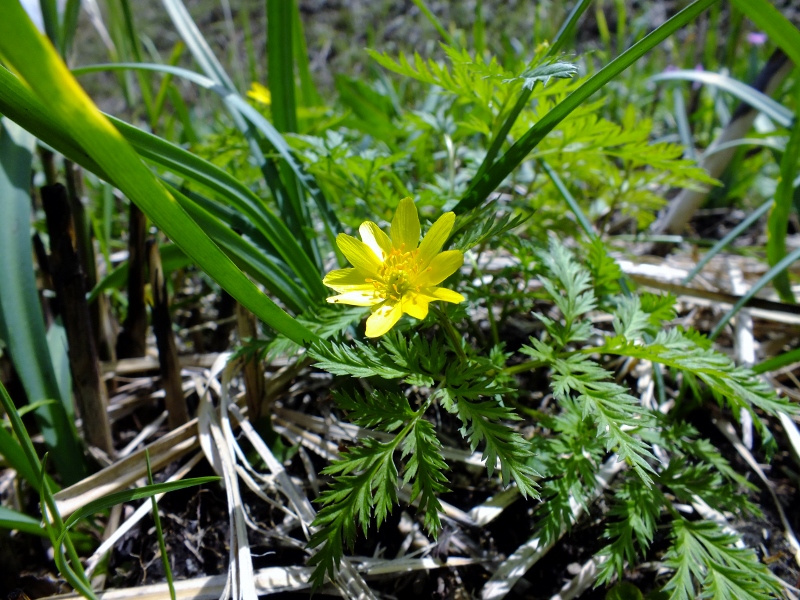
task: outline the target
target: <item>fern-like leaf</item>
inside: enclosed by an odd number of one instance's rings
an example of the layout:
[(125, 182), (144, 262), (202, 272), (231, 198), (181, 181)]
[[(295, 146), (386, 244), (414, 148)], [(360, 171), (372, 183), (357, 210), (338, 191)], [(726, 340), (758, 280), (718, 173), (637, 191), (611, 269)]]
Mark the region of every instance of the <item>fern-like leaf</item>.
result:
[(734, 408), (752, 411), (753, 405), (776, 417), (779, 412), (793, 413), (797, 411), (796, 407), (776, 395), (773, 389), (754, 374), (751, 370), (736, 366), (730, 358), (711, 349), (702, 347), (691, 335), (687, 335), (677, 328), (666, 331), (660, 331), (651, 344), (641, 345), (621, 337), (607, 339), (605, 345), (594, 351), (624, 356), (628, 356), (663, 364), (679, 370), (704, 382), (718, 398), (724, 399)]
[(552, 78), (563, 79), (570, 79), (576, 74), (578, 70), (576, 65), (562, 61), (555, 61), (541, 64), (535, 66), (527, 69), (522, 73), (515, 77), (504, 79), (502, 83), (507, 83), (521, 81), (523, 89), (531, 90), (536, 82), (541, 81), (545, 86)]
[[(781, 587), (779, 582), (766, 567), (760, 563), (752, 550), (735, 547), (737, 537), (723, 531), (718, 524), (706, 521), (689, 521), (679, 517), (673, 523), (673, 544), (666, 556), (665, 566), (675, 570), (674, 576), (665, 584), (664, 591), (670, 592), (670, 600), (691, 600), (700, 597), (716, 600), (764, 600), (780, 595)], [(701, 587), (702, 592), (698, 592), (697, 587)]]
[(316, 588), (323, 584), (326, 574), (333, 577), (340, 564), (344, 541), (352, 550), (359, 523), (366, 536), (373, 510), (379, 527), (398, 500), (396, 494), (398, 473), (393, 456), (400, 438), (388, 443), (382, 443), (367, 437), (362, 445), (349, 449), (341, 458), (324, 469), (323, 473), (335, 476), (330, 488), (322, 493), (317, 501), (324, 505), (312, 524), (316, 529), (309, 541), (309, 548), (323, 547), (309, 559), (309, 564), (315, 567), (311, 577), (312, 586)]
[(395, 364), (387, 353), (381, 349), (355, 340), (352, 345), (333, 343), (318, 343), (311, 346), (308, 351), (309, 355), (317, 361), (316, 365), (321, 369), (325, 370), (335, 375), (349, 375), (359, 378), (378, 376), (387, 379), (397, 379), (408, 375), (409, 371)]
[(415, 413), (411, 408), (407, 398), (401, 394), (376, 390), (371, 393), (360, 394), (356, 391), (337, 390), (333, 392), (333, 399), (339, 407), (346, 412), (350, 421), (362, 427), (389, 432), (394, 431), (415, 417)]
[(404, 484), (413, 481), (412, 487), (411, 502), (419, 498), (419, 509), (424, 515), (424, 524), (427, 531), (436, 538), (441, 526), (439, 514), (442, 509), (438, 495), (449, 491), (447, 478), (445, 472), (447, 465), (441, 456), (442, 446), (436, 435), (434, 427), (430, 422), (421, 419), (416, 421), (411, 432), (404, 441), (401, 455), (410, 457), (405, 467), (403, 479)]
[(491, 477), (499, 461), (502, 480), (507, 485), (513, 478), (524, 497), (539, 498), (534, 479), (540, 476), (527, 462), (531, 454), (530, 444), (519, 434), (501, 421), (519, 420), (518, 416), (512, 409), (502, 406), (495, 399), (481, 402), (474, 402), (454, 394), (451, 388), (443, 392), (443, 407), (457, 414), (462, 423), (460, 433), (468, 440), (473, 451), (482, 443), (486, 443), (482, 456)]
[(617, 488), (609, 514), (612, 520), (607, 527), (605, 536), (614, 540), (599, 553), (600, 556), (606, 556), (610, 558), (602, 564), (597, 582), (608, 584), (615, 576), (621, 579), (625, 564), (636, 565), (639, 552), (645, 553), (652, 542), (661, 508), (665, 502), (663, 494), (655, 487), (647, 487), (640, 479), (628, 478)]

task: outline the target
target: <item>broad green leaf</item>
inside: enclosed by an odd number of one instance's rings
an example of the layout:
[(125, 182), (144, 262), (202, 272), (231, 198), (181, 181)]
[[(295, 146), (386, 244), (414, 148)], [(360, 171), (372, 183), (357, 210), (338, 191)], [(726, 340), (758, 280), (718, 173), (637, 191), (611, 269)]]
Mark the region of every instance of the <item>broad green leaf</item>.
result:
[(292, 21), (294, 0), (268, 1), (266, 3), (267, 33), (268, 82), (272, 100), (272, 116), (276, 129), (281, 132), (297, 132), (297, 115), (295, 97), (294, 69), (292, 33), (294, 28)]
[[(786, 254), (786, 242), (787, 228), (792, 208), (794, 193), (794, 187), (793, 182), (797, 173), (798, 160), (800, 156), (800, 117), (800, 104), (796, 108), (795, 117), (787, 144), (782, 156), (780, 166), (780, 179), (775, 194), (773, 207), (770, 211), (767, 226), (767, 258), (771, 267), (777, 264)], [(795, 298), (792, 291), (788, 271), (781, 271), (773, 281), (773, 285), (784, 302), (795, 303)], [(795, 85), (794, 91), (795, 99), (800, 98), (800, 80)]]
[(0, 506), (0, 528), (16, 530), (38, 536), (47, 537), (46, 531), (40, 521), (27, 515), (2, 506)]
[(78, 441), (77, 434), (64, 408), (64, 403), (72, 399), (62, 397), (51, 359), (35, 278), (30, 235), (31, 228), (30, 181), (32, 159), (31, 146), (25, 139), (28, 134), (4, 118), (0, 125), (0, 258), (0, 330), (0, 335), (4, 340), (30, 402), (48, 399), (59, 399), (56, 403), (41, 405), (36, 412), (37, 422), (47, 445), (54, 453), (54, 464), (66, 483), (74, 483), (87, 475), (88, 471)]

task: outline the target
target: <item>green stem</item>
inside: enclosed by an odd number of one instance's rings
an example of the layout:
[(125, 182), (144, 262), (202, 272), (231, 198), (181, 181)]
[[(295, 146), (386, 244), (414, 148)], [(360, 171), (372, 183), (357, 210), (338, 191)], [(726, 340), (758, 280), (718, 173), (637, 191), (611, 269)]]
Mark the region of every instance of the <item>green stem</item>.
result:
[(546, 361), (536, 360), (531, 360), (509, 367), (504, 368), (501, 373), (508, 375), (512, 375), (541, 367), (546, 365), (548, 363)]
[(448, 335), (456, 353), (463, 364), (466, 364), (468, 360), (462, 345), (462, 337), (457, 331), (444, 310), (437, 308), (435, 310), (439, 321), (443, 329)]

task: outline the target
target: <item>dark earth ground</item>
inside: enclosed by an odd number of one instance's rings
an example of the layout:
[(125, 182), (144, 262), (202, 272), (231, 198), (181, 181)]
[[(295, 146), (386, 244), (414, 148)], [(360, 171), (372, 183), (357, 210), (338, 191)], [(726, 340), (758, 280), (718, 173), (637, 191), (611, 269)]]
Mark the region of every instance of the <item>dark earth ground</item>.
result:
[[(228, 518), (224, 491), (216, 485), (168, 493), (159, 503), (167, 546), (176, 580), (225, 573), (228, 558)], [(601, 498), (586, 516), (539, 561), (506, 597), (510, 599), (549, 599), (575, 574), (574, 568), (584, 563), (603, 546), (605, 501)], [(496, 563), (529, 539), (535, 527), (534, 502), (518, 499), (486, 527), (473, 530), (446, 522), (435, 557), (465, 556), (451, 541), (456, 536), (468, 546), (479, 548), (480, 556)], [(46, 542), (4, 533), (0, 537), (0, 564), (5, 575), (0, 586), (0, 599), (17, 587), (23, 589), (32, 599), (67, 590), (58, 584)], [(475, 598), (491, 573), (478, 564), (465, 567), (415, 572), (368, 582), (373, 590), (387, 597), (402, 598), (412, 597), (458, 599)], [(774, 573), (795, 587), (800, 583), (800, 575), (770, 495), (757, 478), (750, 477), (759, 490), (749, 494), (749, 499), (762, 508), (764, 515), (730, 523)], [(149, 515), (118, 544), (109, 562), (107, 588), (134, 587), (165, 580), (152, 519)], [(466, 512), (498, 491), (495, 481), (486, 480), (485, 473), (454, 462), (450, 473), (453, 491), (442, 498)], [(797, 466), (787, 450), (778, 451), (767, 472), (795, 530), (800, 529), (800, 522)], [(373, 528), (367, 540), (360, 535), (354, 555), (394, 558), (406, 536), (398, 526), (405, 512), (413, 517), (414, 509), (401, 504), (378, 532)], [(306, 557), (302, 551), (249, 532), (254, 568), (303, 565)], [(668, 530), (660, 528), (643, 565), (626, 572), (627, 579), (646, 592), (667, 581), (663, 574), (657, 574), (658, 561), (668, 546)], [(740, 473), (750, 473), (749, 467), (709, 420), (715, 410), (707, 404), (689, 415), (688, 420), (713, 443)], [(309, 402), (302, 374), (293, 386), (293, 393), (281, 400), (285, 407), (300, 411), (332, 409), (326, 387)], [(164, 410), (160, 402), (115, 424), (115, 434), (121, 445)], [(243, 487), (244, 504), (254, 521), (269, 529), (271, 524), (280, 523), (283, 517)], [(521, 383), (521, 389), (546, 391), (546, 381), (541, 373), (531, 373)], [(439, 433), (457, 440), (459, 424), (444, 417)], [(296, 456), (288, 470), (296, 477), (307, 481), (306, 471)], [(770, 424), (782, 449), (789, 448), (777, 421)], [(606, 589), (587, 590), (581, 597), (593, 600), (605, 598)], [(214, 475), (205, 460), (189, 476)], [(506, 331), (503, 337), (509, 341), (525, 339), (521, 331)], [(310, 453), (317, 473), (326, 463)], [(307, 597), (308, 592), (278, 594), (273, 597)], [(156, 478), (162, 481), (177, 468), (175, 464)], [(38, 508), (32, 504), (26, 508), (34, 515)], [(763, 464), (765, 458), (756, 450), (756, 458)]]

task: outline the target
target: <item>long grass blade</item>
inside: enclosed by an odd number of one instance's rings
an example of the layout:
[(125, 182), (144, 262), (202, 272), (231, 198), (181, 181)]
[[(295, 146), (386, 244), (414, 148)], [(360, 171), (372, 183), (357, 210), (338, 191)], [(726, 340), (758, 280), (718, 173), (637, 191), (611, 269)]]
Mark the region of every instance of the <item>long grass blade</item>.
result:
[(64, 57), (69, 57), (72, 48), (72, 44), (77, 30), (79, 13), (80, 12), (81, 0), (67, 0), (64, 8), (64, 12), (61, 30), (62, 32), (62, 47), (61, 52)]
[(775, 371), (783, 367), (800, 361), (800, 347), (769, 359), (753, 366), (752, 370), (758, 374)]
[(297, 131), (293, 50), (293, 6), (296, 0), (266, 0), (267, 22), (267, 40), (268, 80), (272, 101), (272, 115), (275, 127), (280, 133)]
[(800, 258), (800, 248), (797, 248), (786, 256), (763, 275), (734, 305), (720, 320), (709, 335), (709, 339), (714, 339), (719, 335), (731, 318), (733, 318), (743, 306), (780, 273), (786, 269), (794, 262)]
[(143, 486), (138, 488), (111, 493), (88, 503), (70, 515), (64, 523), (65, 529), (69, 529), (82, 519), (107, 509), (119, 504), (150, 498), (155, 495), (215, 482), (221, 479), (216, 476), (205, 476), (192, 478)]
[[(770, 212), (767, 224), (767, 240), (766, 249), (768, 262), (771, 266), (776, 264), (786, 253), (786, 245), (787, 227), (794, 199), (794, 187), (793, 182), (797, 173), (797, 164), (800, 157), (800, 118), (800, 106), (797, 106), (794, 123), (780, 163), (780, 179), (775, 193), (774, 204)], [(791, 303), (796, 301), (791, 288), (788, 272), (785, 271), (777, 275), (773, 283), (782, 300)], [(796, 99), (800, 99), (800, 79), (795, 84), (794, 95)]]
[(706, 71), (686, 70), (677, 71), (668, 71), (651, 77), (651, 81), (657, 82), (664, 81), (690, 81), (712, 86), (725, 91), (733, 95), (766, 115), (783, 127), (790, 127), (794, 118), (793, 112), (765, 94), (746, 84), (725, 75)]
[(0, 64), (0, 113), (26, 130), (50, 147), (108, 182), (110, 178), (104, 171), (72, 138), (61, 123), (53, 117), (53, 113), (19, 79)]
[(433, 26), (448, 46), (455, 47), (457, 46), (453, 38), (440, 21), (427, 5), (424, 0), (413, 0), (414, 3), (426, 18)]
[(258, 248), (252, 237), (248, 240), (233, 229), (246, 233), (248, 228), (247, 224), (238, 213), (194, 194), (182, 194), (173, 188), (172, 192), (187, 212), (228, 255), (236, 265), (264, 286), (297, 315), (313, 304), (305, 289), (293, 281), (286, 273), (288, 269), (278, 258), (270, 255), (263, 247)]
[(528, 155), (548, 133), (581, 104), (646, 53), (706, 10), (716, 0), (696, 0), (660, 26), (588, 79), (583, 84), (549, 112), (523, 135), (483, 176), (475, 178), (465, 194), (453, 210), (457, 213), (465, 211), (482, 203)]
[(38, 473), (31, 466), (20, 443), (11, 435), (3, 425), (0, 425), (0, 454), (9, 466), (15, 470), (20, 477), (38, 489)]
[[(159, 514), (157, 501), (154, 494), (150, 499), (154, 523), (161, 556), (171, 600), (176, 600), (176, 596), (172, 571), (167, 551)], [(145, 454), (147, 470), (148, 485), (153, 486), (154, 482), (150, 460), (149, 453), (146, 449)]]
[(581, 227), (584, 231), (589, 239), (593, 239), (598, 237), (597, 233), (577, 202), (559, 176), (546, 161), (540, 159), (537, 161), (553, 183), (573, 213)]
[(18, 3), (11, 3), (7, 8), (5, 18), (0, 21), (0, 51), (42, 101), (46, 98), (54, 117), (107, 173), (111, 173), (113, 183), (132, 200), (137, 203), (150, 218), (202, 268), (236, 299), (272, 327), (303, 345), (318, 337), (278, 307), (251, 282), (211, 240), (159, 183), (131, 147), (99, 111), (75, 80), (49, 44), (42, 38)]
[(163, 0), (164, 6), (168, 13), (180, 36), (187, 45), (191, 53), (203, 72), (228, 91), (234, 91), (235, 87), (225, 70), (219, 62), (200, 31), (197, 27), (183, 3), (179, 0)]
[[(528, 103), (533, 91), (533, 86), (522, 90), (516, 102), (495, 135), (485, 157), (476, 174), (475, 180), (480, 180), (494, 163), (496, 158), (510, 131), (522, 111)], [(589, 6), (592, 0), (580, 0), (573, 8), (570, 14), (559, 30), (548, 51), (545, 58), (556, 57), (566, 42), (574, 33), (579, 19)]]
[(44, 25), (45, 32), (55, 47), (62, 48), (61, 37), (61, 29), (59, 21), (57, 0), (39, 0), (39, 5)]
[(182, 68), (165, 65), (142, 63), (122, 63), (87, 66), (72, 70), (75, 75), (98, 71), (128, 69), (139, 69), (159, 71), (165, 73), (171, 73), (218, 94), (229, 108), (250, 123), (258, 130), (286, 163), (298, 181), (314, 200), (323, 218), (335, 233), (342, 231), (340, 222), (322, 194), (313, 177), (305, 171), (280, 133), (264, 116), (251, 106), (237, 93), (229, 91), (219, 86), (211, 79), (195, 72)]
[[(61, 544), (55, 545), (55, 536), (50, 532), (60, 532), (64, 529), (62, 520), (51, 491), (51, 480), (44, 470), (44, 462), (40, 462), (37, 455), (32, 442), (18, 412), (2, 382), (0, 382), (0, 404), (8, 417), (13, 431), (28, 462), (28, 470), (38, 473), (37, 480), (33, 485), (39, 491), (42, 507), (42, 514), (49, 514), (53, 521), (52, 526), (47, 518), (43, 520), (51, 539), (54, 543), (55, 557), (63, 557)], [(66, 575), (69, 582), (78, 590), (89, 585), (79, 558), (68, 534), (63, 540), (71, 559), (80, 573), (76, 573), (70, 569), (61, 572)], [(90, 588), (87, 597), (93, 597)]]
[(294, 60), (300, 85), (300, 101), (302, 106), (307, 107), (318, 106), (323, 104), (322, 99), (319, 94), (313, 81), (311, 74), (309, 56), (306, 43), (302, 21), (297, 0), (293, 0), (292, 5), (292, 39)]
[(726, 247), (743, 232), (770, 210), (774, 202), (772, 199), (763, 204), (744, 219), (735, 227), (712, 247), (697, 263), (682, 281), (682, 285), (687, 285), (705, 266), (709, 261)]
[(240, 181), (215, 165), (163, 139), (143, 131), (113, 117), (108, 118), (143, 157), (169, 171), (214, 191), (225, 202), (245, 214), (302, 281), (312, 295), (318, 298), (324, 297), (326, 291), (320, 280), (320, 272), (300, 246), (283, 221), (274, 214), (265, 203)]
[(47, 537), (47, 533), (42, 528), (40, 520), (14, 510), (0, 506), (0, 528), (14, 530), (16, 530), (33, 535)]
[[(342, 230), (338, 220), (331, 210), (313, 178), (302, 172), (296, 160), (286, 157), (291, 154), (278, 130), (240, 96), (222, 67), (211, 51), (181, 0), (163, 0), (172, 19), (204, 73), (218, 85), (211, 89), (223, 96), (224, 101), (237, 127), (246, 137), (252, 154), (263, 174), (289, 228), (304, 248), (313, 258), (315, 263), (321, 267), (321, 257), (314, 237), (307, 234), (315, 228), (299, 187), (303, 188), (312, 196), (327, 226), (335, 232)], [(266, 158), (275, 148), (288, 165), (281, 164), (276, 168), (272, 161)], [(284, 4), (289, 0), (281, 0), (279, 4)], [(266, 146), (261, 136), (266, 137)]]

